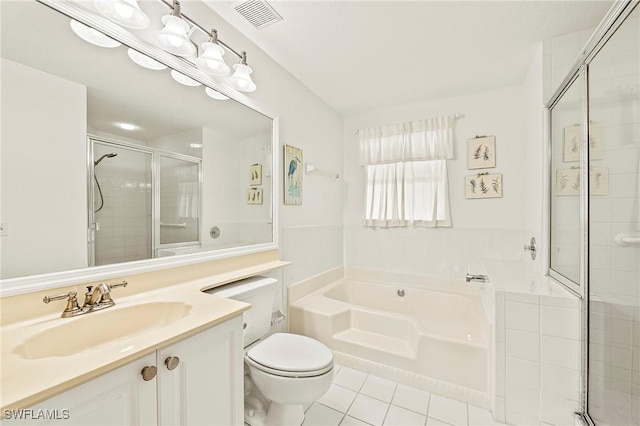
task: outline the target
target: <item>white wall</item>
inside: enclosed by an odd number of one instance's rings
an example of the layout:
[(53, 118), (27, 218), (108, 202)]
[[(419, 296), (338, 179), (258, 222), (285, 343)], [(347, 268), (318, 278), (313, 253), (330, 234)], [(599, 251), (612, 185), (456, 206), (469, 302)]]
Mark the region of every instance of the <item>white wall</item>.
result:
[(545, 163), (547, 149), (544, 134), (544, 126), (545, 114), (543, 96), (543, 52), (542, 43), (539, 43), (523, 85), (524, 147), (523, 153), (525, 182), (524, 219), (525, 242), (529, 241), (530, 237), (535, 237), (538, 251), (535, 261), (526, 262), (535, 272), (542, 273), (544, 259), (547, 254), (544, 250), (546, 239), (546, 232), (542, 230), (546, 225), (546, 214), (547, 203), (544, 195), (547, 182)]
[[(517, 86), (493, 91), (425, 102), (346, 117), (344, 138), (345, 178), (345, 266), (388, 270), (418, 274), (442, 275), (460, 279), (465, 272), (480, 268), (480, 260), (483, 256), (513, 259), (519, 259), (524, 241), (522, 236), (525, 222), (526, 182), (524, 149), (526, 140), (523, 113), (523, 87)], [(448, 162), (448, 170), (452, 228), (424, 229), (367, 229), (362, 226), (363, 172), (358, 160), (358, 140), (355, 133), (356, 129), (444, 115), (462, 113), (456, 121), (454, 130), (455, 146), (455, 159)], [(464, 193), (464, 176), (486, 171), (503, 174), (503, 198), (466, 200)], [(496, 168), (482, 170), (467, 170), (467, 140), (477, 135), (494, 135), (496, 139)]]
[[(1, 277), (6, 278), (87, 267), (86, 116), (86, 87), (3, 59), (1, 63), (2, 87), (2, 122), (1, 197), (2, 201), (0, 221), (8, 225), (8, 236), (0, 236), (2, 266)], [(51, 208), (62, 204), (68, 207), (63, 210)], [(63, 188), (58, 183), (62, 181), (67, 183)], [(34, 151), (42, 154), (34, 157)], [(23, 194), (38, 194), (29, 196)]]
[[(203, 3), (191, 1), (183, 5), (183, 11), (190, 16), (197, 16), (198, 22), (215, 24), (222, 39), (232, 46), (248, 51), (248, 62), (254, 71), (252, 76), (258, 87), (256, 91), (247, 95), (253, 100), (278, 113), (280, 120), (280, 146), (277, 153), (281, 166), (284, 143), (303, 149), (305, 161), (324, 169), (342, 174), (343, 119), (338, 113), (327, 105), (287, 71)], [(276, 194), (280, 217), (280, 242), (282, 259), (294, 262), (284, 270), (281, 278), (287, 286), (303, 279), (342, 265), (342, 180), (333, 182), (317, 175), (304, 176), (303, 202), (302, 206), (284, 206), (282, 189)], [(281, 172), (273, 175), (282, 182)]]

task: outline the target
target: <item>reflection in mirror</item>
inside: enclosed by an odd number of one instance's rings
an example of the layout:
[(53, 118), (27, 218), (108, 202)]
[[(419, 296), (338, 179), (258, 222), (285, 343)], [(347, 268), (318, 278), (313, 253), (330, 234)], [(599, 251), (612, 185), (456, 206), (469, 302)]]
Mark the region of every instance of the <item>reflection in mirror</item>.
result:
[[(274, 242), (272, 208), (273, 119), (208, 88), (217, 98), (208, 95), (204, 86), (190, 87), (177, 83), (164, 65), (88, 28), (72, 24), (72, 19), (36, 1), (2, 1), (1, 19), (2, 131), (1, 220), (5, 234), (1, 238), (1, 279), (6, 279), (104, 265)], [(248, 204), (246, 194), (251, 187), (249, 170), (254, 163), (262, 165), (263, 204)], [(142, 8), (166, 7), (156, 1), (140, 3)], [(88, 33), (89, 43), (75, 33)], [(113, 47), (98, 47), (101, 42)], [(216, 226), (221, 232), (209, 232)]]
[(579, 284), (580, 248), (580, 160), (582, 139), (580, 126), (581, 118), (581, 108), (579, 84), (575, 81), (551, 109), (551, 180), (552, 184), (551, 193), (551, 213), (550, 217), (551, 235), (550, 268), (575, 284)]

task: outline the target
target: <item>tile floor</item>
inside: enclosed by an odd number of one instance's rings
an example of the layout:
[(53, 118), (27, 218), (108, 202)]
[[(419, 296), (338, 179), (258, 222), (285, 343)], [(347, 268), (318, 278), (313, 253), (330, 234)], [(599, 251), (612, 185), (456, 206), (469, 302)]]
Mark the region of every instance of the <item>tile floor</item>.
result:
[(347, 367), (336, 366), (332, 386), (326, 394), (307, 408), (303, 425), (308, 426), (369, 425), (423, 426), (442, 425), (466, 426), (503, 425), (493, 420), (489, 411), (469, 404), (404, 385)]

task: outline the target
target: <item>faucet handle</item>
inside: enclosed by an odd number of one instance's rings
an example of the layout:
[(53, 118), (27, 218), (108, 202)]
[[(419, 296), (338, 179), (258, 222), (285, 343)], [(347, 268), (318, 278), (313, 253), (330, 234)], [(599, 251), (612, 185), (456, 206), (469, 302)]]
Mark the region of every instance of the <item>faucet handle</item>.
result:
[(76, 315), (82, 311), (78, 304), (77, 299), (77, 291), (70, 291), (70, 292), (63, 294), (52, 296), (45, 296), (42, 301), (47, 304), (51, 302), (51, 301), (67, 299), (67, 305), (64, 311), (62, 312), (61, 317), (65, 318)]
[(126, 287), (128, 284), (128, 282), (124, 280), (122, 282), (113, 284), (108, 284), (109, 289), (111, 290), (118, 287)]

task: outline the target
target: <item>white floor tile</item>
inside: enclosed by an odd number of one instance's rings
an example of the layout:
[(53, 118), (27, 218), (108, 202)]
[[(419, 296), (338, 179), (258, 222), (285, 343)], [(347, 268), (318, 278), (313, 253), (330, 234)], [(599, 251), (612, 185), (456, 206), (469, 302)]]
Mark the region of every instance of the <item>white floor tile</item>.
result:
[(348, 367), (342, 367), (338, 373), (334, 376), (333, 383), (334, 383), (347, 388), (355, 391), (359, 391), (363, 384), (367, 376), (367, 374), (363, 372), (352, 369)]
[(466, 426), (468, 425), (467, 418), (467, 404), (456, 400), (437, 395), (432, 395), (430, 401), (429, 406), (428, 417), (430, 417), (457, 426), (461, 425)]
[(303, 425), (308, 426), (338, 426), (343, 418), (343, 414), (321, 404), (315, 403), (306, 411)]
[(392, 404), (414, 411), (421, 414), (426, 415), (427, 411), (430, 394), (426, 391), (405, 385), (399, 384), (397, 387), (396, 392), (392, 400)]
[(358, 394), (347, 413), (350, 416), (373, 425), (382, 425), (385, 416), (389, 407), (389, 404), (361, 394)]
[(369, 424), (362, 421), (346, 415), (340, 424), (342, 426), (368, 426)]
[(386, 402), (391, 402), (395, 392), (397, 384), (393, 381), (375, 376), (368, 375), (359, 393), (361, 393)]
[(355, 391), (333, 384), (329, 389), (317, 402), (336, 410), (342, 413), (346, 413), (355, 398), (357, 394)]
[(451, 425), (429, 417), (430, 418), (427, 418), (426, 426), (451, 426)]
[(468, 422), (469, 426), (499, 425), (502, 425), (503, 423), (495, 421), (492, 416), (489, 410), (477, 407), (472, 405), (468, 405)]
[(426, 416), (422, 415), (406, 409), (392, 405), (389, 409), (384, 421), (383, 425), (396, 426), (423, 426), (426, 421)]

